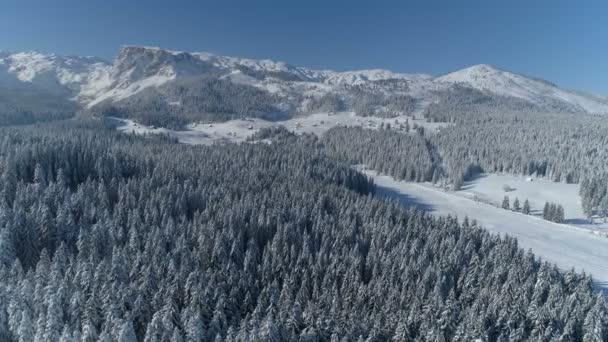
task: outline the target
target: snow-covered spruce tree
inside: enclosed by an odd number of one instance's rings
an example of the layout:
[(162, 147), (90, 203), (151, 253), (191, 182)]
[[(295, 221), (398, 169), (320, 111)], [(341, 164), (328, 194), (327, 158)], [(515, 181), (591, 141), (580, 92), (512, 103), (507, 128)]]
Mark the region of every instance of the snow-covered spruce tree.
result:
[(516, 211), (520, 211), (521, 207), (520, 208), (520, 203), (518, 198), (515, 198), (514, 202), (513, 203), (513, 210)]
[(400, 180), (415, 181), (419, 182), (426, 181), (432, 181), (434, 177), (443, 173), (439, 156), (433, 145), (422, 135), (408, 135), (386, 130), (381, 132), (359, 128), (333, 128), (322, 139), (323, 146), (330, 156), (353, 164), (363, 164), (370, 168), (392, 176)]
[(543, 208), (543, 219), (547, 220), (551, 220), (552, 216), (552, 214), (550, 204), (549, 202), (546, 202)]
[(522, 209), (522, 213), (529, 215), (531, 213), (531, 209), (530, 204), (528, 200), (529, 199), (525, 199)]
[(504, 196), (501, 206), (502, 210), (503, 209), (509, 210), (510, 208), (510, 201), (508, 196)]
[(560, 223), (564, 222), (565, 218), (564, 209), (562, 205), (554, 203), (546, 202), (543, 211), (543, 218), (546, 220), (558, 223)]
[[(10, 161), (12, 177), (0, 177), (0, 189), (18, 189), (0, 201), (0, 234), (15, 249), (0, 266), (0, 324), (11, 341), (44, 340), (45, 335), (64, 341), (132, 340), (143, 341), (190, 340), (246, 341), (267, 339), (287, 341), (374, 340), (510, 340), (580, 340), (601, 337), (605, 303), (593, 291), (590, 276), (569, 272), (565, 274), (520, 249), (514, 238), (494, 236), (471, 221), (461, 225), (455, 217), (434, 217), (373, 196), (374, 185), (335, 155), (355, 156), (313, 136), (278, 135), (277, 143), (216, 146), (183, 146), (163, 136), (134, 137), (105, 130), (94, 123), (73, 122), (62, 124), (0, 129), (0, 166)], [(412, 134), (421, 161), (430, 160), (425, 138)], [(403, 162), (406, 172), (419, 172), (427, 168)], [(41, 225), (52, 224), (54, 234), (39, 235)], [(35, 182), (35, 173), (46, 175), (46, 185)]]

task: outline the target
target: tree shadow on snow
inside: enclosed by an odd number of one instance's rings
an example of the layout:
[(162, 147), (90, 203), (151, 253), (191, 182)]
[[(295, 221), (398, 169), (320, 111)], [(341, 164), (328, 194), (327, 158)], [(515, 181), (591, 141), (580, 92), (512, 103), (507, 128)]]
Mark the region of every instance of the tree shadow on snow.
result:
[(396, 191), (393, 189), (377, 185), (376, 184), (376, 196), (389, 199), (394, 199), (398, 201), (401, 205), (408, 208), (412, 207), (428, 212), (432, 212), (438, 209), (436, 206), (422, 201), (419, 199), (412, 196), (411, 195)]
[(473, 176), (472, 176), (466, 180), (465, 181), (463, 185), (461, 186), (460, 190), (468, 190), (472, 188), (478, 183), (479, 183), (481, 179), (486, 178), (489, 176), (486, 174), (477, 174)]
[(582, 218), (569, 218), (571, 219), (566, 219), (565, 218), (564, 223), (572, 225), (579, 225), (590, 224), (590, 222), (588, 219)]
[(608, 296), (608, 282), (598, 281), (593, 281), (593, 285), (596, 290), (600, 292), (605, 296)]

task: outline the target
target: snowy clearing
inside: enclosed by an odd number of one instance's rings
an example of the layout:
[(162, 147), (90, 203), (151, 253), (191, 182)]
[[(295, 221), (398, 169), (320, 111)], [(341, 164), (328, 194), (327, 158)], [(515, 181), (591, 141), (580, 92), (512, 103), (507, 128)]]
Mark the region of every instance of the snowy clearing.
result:
[[(546, 202), (553, 202), (563, 205), (565, 214), (565, 223), (604, 233), (608, 233), (608, 224), (597, 221), (594, 225), (588, 220), (583, 212), (579, 192), (579, 185), (556, 182), (545, 179), (538, 179), (533, 177), (498, 174), (483, 174), (470, 181), (465, 182), (461, 190), (454, 192), (454, 195), (460, 196), (499, 206), (505, 196), (509, 196), (511, 206), (515, 198), (519, 199), (521, 206), (527, 198), (532, 208), (532, 214), (542, 217), (542, 210)], [(510, 191), (504, 190), (505, 185)]]
[(557, 224), (543, 220), (537, 217), (500, 209), (488, 204), (477, 202), (462, 195), (446, 192), (435, 188), (429, 184), (412, 183), (397, 181), (388, 176), (378, 175), (375, 171), (367, 170), (361, 171), (373, 178), (378, 187), (378, 194), (390, 198), (395, 198), (405, 206), (410, 207), (414, 206), (427, 211), (435, 215), (455, 215), (462, 219), (466, 216), (479, 222), (483, 227), (492, 232), (516, 237), (521, 247), (532, 250), (535, 254), (543, 259), (556, 264), (563, 270), (574, 268), (578, 271), (584, 271), (592, 274), (596, 285), (606, 291), (608, 286), (608, 239), (585, 229), (563, 224)]
[(241, 119), (215, 123), (201, 123), (188, 125), (185, 130), (178, 131), (141, 125), (131, 120), (115, 118), (113, 119), (123, 123), (116, 128), (124, 133), (147, 134), (167, 134), (178, 139), (181, 143), (199, 145), (197, 144), (209, 145), (216, 143), (232, 142), (241, 143), (260, 129), (273, 126), (284, 126), (289, 130), (298, 134), (311, 133), (320, 136), (335, 126), (361, 127), (371, 129), (379, 129), (382, 124), (390, 124), (393, 130), (404, 132), (400, 127), (408, 121), (411, 129), (415, 124), (424, 128), (429, 131), (434, 131), (447, 124), (443, 123), (430, 123), (425, 120), (406, 116), (401, 116), (393, 118), (365, 117), (357, 116), (351, 112), (340, 112), (338, 113), (318, 113), (282, 121), (271, 121), (260, 119)]

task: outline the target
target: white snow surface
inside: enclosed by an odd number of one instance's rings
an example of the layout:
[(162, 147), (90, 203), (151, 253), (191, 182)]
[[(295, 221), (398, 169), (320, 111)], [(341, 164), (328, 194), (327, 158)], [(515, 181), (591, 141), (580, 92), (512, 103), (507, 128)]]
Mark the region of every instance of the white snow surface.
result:
[(99, 58), (91, 57), (61, 56), (53, 54), (44, 54), (36, 52), (13, 53), (6, 53), (0, 54), (0, 85), (13, 87), (18, 86), (33, 86), (54, 93), (67, 93), (75, 99), (96, 93), (100, 84), (107, 84), (110, 65)]
[[(476, 200), (497, 206), (501, 205), (504, 196), (508, 196), (511, 204), (517, 197), (523, 207), (524, 200), (528, 199), (532, 210), (532, 214), (541, 215), (545, 202), (553, 202), (564, 206), (565, 223), (601, 232), (608, 232), (608, 225), (598, 222), (593, 223), (587, 219), (582, 209), (581, 201), (578, 184), (570, 184), (555, 182), (545, 179), (527, 176), (517, 176), (506, 174), (482, 174), (472, 180), (465, 182), (461, 190), (454, 192), (454, 195)], [(510, 188), (509, 192), (504, 190), (505, 185)]]
[[(565, 224), (558, 224), (546, 221), (538, 217), (502, 209), (495, 206), (475, 201), (457, 193), (446, 192), (429, 184), (412, 183), (395, 180), (391, 177), (377, 174), (375, 171), (363, 169), (364, 173), (373, 178), (377, 186), (379, 195), (398, 200), (405, 206), (414, 206), (427, 211), (434, 215), (452, 215), (462, 219), (466, 216), (477, 221), (482, 226), (491, 232), (497, 233), (502, 235), (507, 234), (517, 238), (519, 245), (525, 249), (530, 249), (543, 260), (555, 263), (561, 270), (568, 270), (573, 268), (578, 271), (582, 271), (592, 274), (595, 285), (605, 291), (608, 289), (608, 238), (587, 229)], [(537, 190), (531, 189), (529, 194), (534, 194)]]

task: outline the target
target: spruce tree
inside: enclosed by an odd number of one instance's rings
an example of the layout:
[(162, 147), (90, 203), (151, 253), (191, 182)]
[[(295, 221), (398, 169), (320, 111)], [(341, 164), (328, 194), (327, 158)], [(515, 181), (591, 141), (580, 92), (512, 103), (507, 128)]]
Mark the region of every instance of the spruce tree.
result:
[(521, 207), (520, 209), (520, 203), (518, 198), (516, 198), (513, 203), (513, 210), (516, 211), (520, 211)]
[(118, 334), (118, 342), (135, 342), (137, 341), (135, 333), (132, 322), (130, 321), (126, 321), (122, 326)]
[(501, 209), (508, 209), (506, 210), (510, 209), (510, 203), (509, 198), (508, 196), (504, 196), (501, 207), (503, 208)]
[(23, 310), (21, 317), (22, 317), (19, 325), (17, 335), (19, 342), (30, 342), (34, 340), (35, 332), (30, 316), (27, 310)]
[(555, 216), (555, 222), (561, 223), (564, 222), (565, 218), (564, 209), (562, 205), (557, 205)]
[(551, 211), (549, 202), (546, 202), (543, 209), (543, 219), (548, 220), (550, 220), (551, 214), (550, 210)]
[[(162, 136), (128, 137), (112, 130), (72, 128), (72, 122), (51, 129), (38, 127), (0, 129), (0, 172), (5, 172), (10, 159), (16, 184), (13, 205), (0, 198), (0, 245), (5, 262), (0, 265), (0, 341), (58, 339), (62, 342), (112, 340), (193, 341), (296, 340), (420, 340), (428, 339), (557, 340), (605, 339), (605, 303), (597, 300), (589, 276), (572, 272), (565, 274), (520, 249), (515, 239), (491, 234), (468, 217), (462, 224), (455, 217), (436, 217), (374, 196), (374, 183), (350, 166), (359, 158), (412, 179), (431, 180), (435, 171), (449, 180), (471, 174), (476, 168), (470, 164), (444, 171), (428, 138), (385, 131), (386, 140), (367, 132), (341, 130), (327, 140), (308, 135), (296, 136), (278, 130), (280, 143), (188, 147)], [(36, 164), (43, 165), (47, 183), (43, 188), (32, 180)], [(391, 159), (391, 145), (412, 147), (399, 158)], [(38, 234), (45, 222), (53, 223), (57, 234)], [(562, 206), (552, 203), (555, 220), (563, 219)], [(488, 301), (498, 308), (510, 308), (487, 314)], [(355, 140), (351, 149), (340, 149), (341, 142)], [(604, 196), (600, 190), (588, 198), (595, 202)], [(505, 277), (506, 272), (517, 272), (517, 277)], [(0, 179), (0, 190), (8, 188)]]
[(528, 200), (527, 198), (524, 202), (523, 206), (522, 211), (524, 214), (529, 215), (531, 211), (530, 205)]

